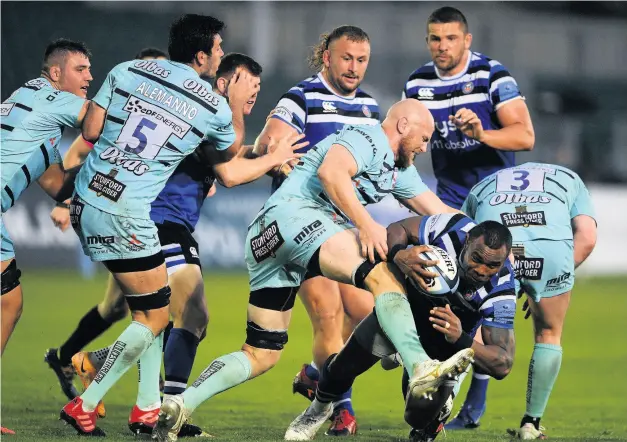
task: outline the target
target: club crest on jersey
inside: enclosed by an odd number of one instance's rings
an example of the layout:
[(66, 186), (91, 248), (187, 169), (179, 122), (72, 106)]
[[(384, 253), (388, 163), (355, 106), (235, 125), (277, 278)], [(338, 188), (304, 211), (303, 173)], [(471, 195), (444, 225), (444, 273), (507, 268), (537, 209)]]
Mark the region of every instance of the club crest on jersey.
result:
[(462, 88), (462, 92), (465, 94), (467, 94), (471, 93), (474, 89), (474, 85), (472, 82), (468, 82), (464, 84)]
[(364, 104), (362, 107), (362, 111), (364, 115), (368, 118), (371, 118), (372, 114), (368, 106)]

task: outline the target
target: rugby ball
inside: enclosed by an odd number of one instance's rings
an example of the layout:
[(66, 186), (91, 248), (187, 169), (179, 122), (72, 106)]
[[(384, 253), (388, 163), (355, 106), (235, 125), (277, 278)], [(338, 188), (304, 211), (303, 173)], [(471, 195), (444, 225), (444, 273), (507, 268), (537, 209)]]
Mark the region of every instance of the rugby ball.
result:
[(459, 278), (457, 266), (455, 260), (444, 250), (438, 247), (432, 245), (428, 245), (429, 251), (419, 253), (421, 257), (428, 260), (435, 260), (439, 261), (437, 265), (424, 268), (439, 275), (435, 278), (425, 280), (428, 287), (427, 292), (423, 289), (410, 278), (410, 281), (418, 291), (428, 296), (437, 297), (443, 297), (457, 290), (459, 283)]

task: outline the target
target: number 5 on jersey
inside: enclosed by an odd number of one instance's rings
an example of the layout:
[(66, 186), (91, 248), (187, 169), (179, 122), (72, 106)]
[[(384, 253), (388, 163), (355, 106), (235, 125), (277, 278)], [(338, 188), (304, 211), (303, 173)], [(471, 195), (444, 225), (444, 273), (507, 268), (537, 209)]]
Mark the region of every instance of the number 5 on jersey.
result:
[(117, 146), (124, 146), (124, 152), (135, 154), (144, 159), (154, 159), (166, 144), (170, 136), (174, 135), (181, 140), (191, 128), (191, 125), (159, 107), (130, 95), (130, 97), (123, 109), (130, 113), (116, 142)]

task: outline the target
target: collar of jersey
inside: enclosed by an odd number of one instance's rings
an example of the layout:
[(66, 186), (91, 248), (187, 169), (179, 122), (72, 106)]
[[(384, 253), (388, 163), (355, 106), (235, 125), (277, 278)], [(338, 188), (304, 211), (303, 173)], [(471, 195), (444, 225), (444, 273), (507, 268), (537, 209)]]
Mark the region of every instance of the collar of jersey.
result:
[(437, 76), (440, 80), (445, 81), (449, 81), (456, 80), (460, 78), (464, 75), (465, 75), (468, 69), (473, 55), (472, 51), (468, 50), (468, 57), (466, 65), (462, 72), (454, 76), (449, 77), (445, 77), (441, 76), (438, 69), (435, 65), (435, 62), (434, 65), (434, 69)]
[(209, 82), (201, 78), (197, 71), (192, 67), (186, 64), (169, 60), (169, 62), (175, 65), (176, 66), (189, 71), (194, 74), (201, 79), (206, 82), (209, 83)]
[(52, 86), (51, 82), (46, 78), (44, 76), (40, 76), (39, 78), (38, 76), (38, 79), (43, 81), (47, 83), (50, 87), (54, 89), (54, 86)]
[(317, 76), (326, 89), (330, 92), (335, 96), (341, 98), (349, 100), (353, 100), (356, 96), (356, 91), (355, 91), (353, 96), (344, 96), (336, 94), (332, 88), (330, 86), (325, 80), (322, 74), (322, 72), (318, 72)]

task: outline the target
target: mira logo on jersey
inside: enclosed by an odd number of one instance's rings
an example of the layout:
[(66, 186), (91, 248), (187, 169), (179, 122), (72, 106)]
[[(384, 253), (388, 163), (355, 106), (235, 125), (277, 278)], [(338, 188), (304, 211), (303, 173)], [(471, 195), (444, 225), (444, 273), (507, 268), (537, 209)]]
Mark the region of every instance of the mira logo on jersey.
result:
[(88, 185), (88, 188), (96, 193), (98, 197), (102, 196), (114, 202), (118, 202), (121, 195), (126, 187), (126, 185), (114, 179), (118, 172), (118, 171), (114, 169), (107, 176), (97, 171)]
[(316, 241), (320, 236), (326, 232), (326, 228), (324, 228), (323, 224), (320, 220), (316, 220), (303, 228), (296, 237), (292, 238), (297, 245), (302, 245), (308, 247)]
[(534, 226), (546, 225), (546, 219), (544, 211), (528, 212), (526, 206), (516, 206), (516, 213), (501, 213), (502, 224), (508, 227), (516, 227), (521, 226), (525, 227)]
[(284, 240), (280, 232), (276, 221), (274, 221), (261, 231), (259, 235), (253, 237), (250, 241), (250, 245), (255, 261), (259, 263), (268, 258), (275, 255), (276, 251), (284, 244)]
[(566, 288), (571, 282), (573, 276), (569, 271), (555, 278), (548, 280), (545, 287), (545, 291), (553, 291), (562, 290)]

